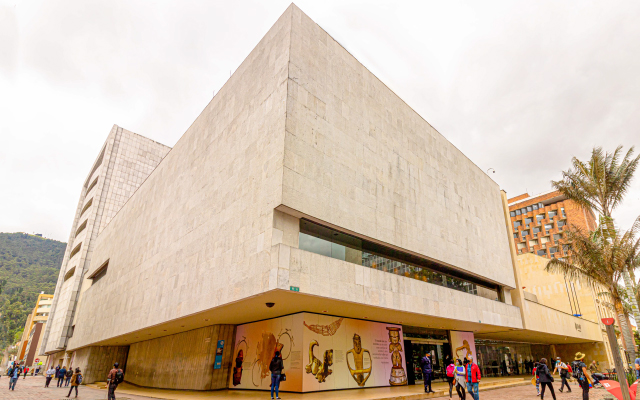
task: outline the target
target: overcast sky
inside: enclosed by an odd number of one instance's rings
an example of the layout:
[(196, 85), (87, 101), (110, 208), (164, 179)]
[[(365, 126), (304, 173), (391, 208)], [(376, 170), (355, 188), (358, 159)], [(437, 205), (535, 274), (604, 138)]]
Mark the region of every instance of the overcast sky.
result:
[[(640, 1), (563, 1), (302, 1), (295, 3), (482, 169), (496, 169), (491, 175), (511, 197), (526, 192), (533, 194), (550, 190), (550, 180), (559, 178), (562, 170), (568, 168), (572, 155), (586, 160), (595, 145), (612, 151), (618, 145), (640, 145)], [(84, 181), (113, 123), (172, 147), (218, 90), (287, 7), (290, 1), (15, 1), (0, 2), (0, 231), (37, 233), (66, 242)], [(640, 170), (627, 199), (616, 215), (621, 226), (627, 229), (640, 211)]]

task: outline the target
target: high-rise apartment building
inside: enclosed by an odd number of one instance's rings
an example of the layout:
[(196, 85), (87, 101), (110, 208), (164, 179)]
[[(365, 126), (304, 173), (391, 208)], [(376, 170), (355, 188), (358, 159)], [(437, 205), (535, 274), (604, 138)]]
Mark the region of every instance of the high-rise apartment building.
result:
[(41, 346), (43, 339), (43, 333), (47, 323), (50, 313), (54, 295), (41, 293), (36, 300), (36, 304), (33, 310), (29, 315), (27, 319), (18, 351), (18, 361), (24, 365), (33, 366), (37, 360), (46, 363), (43, 357), (37, 358), (41, 351)]
[(300, 392), (413, 384), (421, 378), (417, 362), (427, 352), (432, 353), (436, 374), (444, 374), (444, 356), (472, 357), (489, 376), (502, 361), (515, 362), (567, 354), (577, 345), (592, 358), (603, 349), (598, 324), (525, 299), (517, 267), (506, 196), (498, 185), (295, 5), (291, 5), (253, 50), (154, 171), (93, 241), (90, 265), (82, 278), (81, 299), (65, 349), (88, 383), (103, 380), (115, 360), (126, 368), (125, 380), (140, 386), (176, 389), (269, 389), (268, 364), (275, 350), (282, 351), (287, 378), (281, 390)]
[(43, 351), (49, 354), (61, 352), (57, 357), (63, 359), (68, 338), (73, 334), (77, 306), (82, 285), (86, 278), (85, 274), (91, 262), (95, 240), (122, 207), (147, 178), (169, 151), (169, 147), (114, 125), (105, 142), (83, 185), (75, 216), (57, 284), (50, 317), (44, 335)]
[(531, 196), (526, 193), (508, 200), (511, 221), (513, 229), (513, 238), (518, 254), (530, 253), (549, 258), (554, 257), (561, 258), (566, 256), (567, 250), (566, 245), (563, 241), (566, 229), (572, 225), (584, 230), (593, 230), (597, 227), (595, 216), (591, 210), (585, 209), (568, 199), (559, 192), (555, 190), (535, 196)]

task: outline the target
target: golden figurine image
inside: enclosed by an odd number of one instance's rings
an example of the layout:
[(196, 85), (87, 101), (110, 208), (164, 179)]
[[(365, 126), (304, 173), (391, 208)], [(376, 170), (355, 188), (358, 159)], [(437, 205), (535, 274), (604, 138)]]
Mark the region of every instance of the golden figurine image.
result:
[[(455, 349), (456, 358), (461, 359), (468, 359), (468, 357), (472, 357), (473, 356), (471, 348), (467, 340), (463, 340), (463, 345)], [(460, 352), (462, 352), (462, 356), (461, 357)]]
[(319, 383), (325, 382), (327, 377), (332, 374), (332, 369), (328, 368), (333, 364), (333, 350), (331, 349), (325, 351), (324, 353), (323, 362), (315, 356), (313, 352), (314, 347), (319, 345), (316, 340), (311, 340), (309, 347), (309, 364), (305, 366), (306, 373), (314, 375)]
[(388, 331), (390, 343), (389, 346), (389, 352), (391, 353), (392, 367), (389, 383), (394, 386), (407, 385), (407, 379), (405, 371), (402, 365), (402, 345), (400, 342), (400, 327), (385, 327)]
[[(367, 350), (362, 348), (361, 337), (356, 333), (353, 337), (353, 348), (346, 353), (347, 366), (353, 378), (359, 386), (364, 386), (366, 382), (371, 375), (372, 365), (372, 358), (370, 352)], [(367, 353), (369, 358), (369, 367), (364, 369), (364, 354)], [(351, 354), (354, 361), (355, 369), (351, 367), (349, 360), (349, 354)]]

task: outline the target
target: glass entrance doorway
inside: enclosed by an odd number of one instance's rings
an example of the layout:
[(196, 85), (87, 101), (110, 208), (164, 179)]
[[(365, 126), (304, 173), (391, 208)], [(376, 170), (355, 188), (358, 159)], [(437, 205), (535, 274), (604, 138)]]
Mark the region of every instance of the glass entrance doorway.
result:
[(433, 369), (433, 381), (446, 380), (446, 367), (445, 363), (451, 356), (451, 349), (449, 344), (447, 331), (442, 330), (403, 326), (406, 361), (406, 368), (409, 384), (422, 384), (424, 378), (421, 367), (420, 361), (427, 353), (431, 353), (431, 358)]

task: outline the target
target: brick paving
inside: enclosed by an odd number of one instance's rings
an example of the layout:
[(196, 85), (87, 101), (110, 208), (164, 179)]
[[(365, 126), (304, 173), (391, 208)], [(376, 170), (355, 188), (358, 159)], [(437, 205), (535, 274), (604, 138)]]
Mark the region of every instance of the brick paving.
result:
[[(509, 388), (481, 391), (479, 393), (480, 400), (535, 400), (540, 398), (536, 393), (535, 386), (530, 385)], [(565, 390), (562, 394), (558, 390), (560, 385), (553, 384), (557, 400), (582, 400), (582, 389), (572, 385), (570, 394)], [(598, 400), (613, 399), (615, 398), (604, 389), (591, 389), (589, 392), (590, 395), (589, 400)], [(548, 390), (545, 392), (545, 400), (551, 400), (553, 399)], [(445, 397), (438, 397), (433, 399), (449, 399), (448, 395)], [(466, 400), (472, 400), (472, 398), (467, 392)], [(452, 399), (459, 400), (458, 396), (454, 393)]]
[[(25, 380), (21, 377), (18, 381), (14, 391), (8, 389), (9, 383), (9, 379), (5, 374), (0, 379), (0, 400), (56, 400), (69, 399), (65, 396), (69, 393), (69, 387), (63, 388), (56, 387), (56, 382), (52, 380), (49, 388), (44, 388), (45, 378), (41, 376), (33, 377), (28, 375)], [(108, 397), (106, 390), (97, 390), (80, 385), (77, 400), (104, 400)], [(116, 391), (116, 400), (152, 400), (152, 398), (129, 395), (119, 395)], [(75, 395), (75, 389), (72, 395), (73, 399)]]

